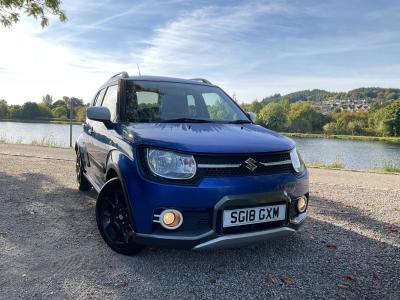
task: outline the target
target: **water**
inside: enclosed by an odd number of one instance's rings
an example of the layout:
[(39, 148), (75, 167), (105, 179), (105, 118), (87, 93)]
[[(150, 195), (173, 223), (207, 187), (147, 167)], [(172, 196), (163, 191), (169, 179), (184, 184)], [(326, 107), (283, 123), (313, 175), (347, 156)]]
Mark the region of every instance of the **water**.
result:
[(338, 162), (342, 163), (346, 168), (366, 170), (376, 169), (380, 169), (386, 164), (400, 166), (400, 145), (398, 144), (389, 143), (374, 141), (338, 140), (333, 139), (313, 138), (293, 138), (305, 162), (321, 162), (327, 164)]
[[(379, 169), (385, 164), (400, 165), (400, 145), (388, 143), (372, 141), (360, 141), (311, 138), (293, 138), (296, 142), (299, 149), (303, 157), (306, 162), (321, 162), (327, 164), (334, 162), (341, 162), (347, 168), (368, 170), (375, 169)], [(5, 140), (9, 142), (31, 144), (31, 143), (55, 145), (69, 147), (69, 125), (53, 124), (27, 123), (5, 122), (0, 122), (0, 141)], [(73, 143), (82, 131), (82, 125), (73, 125)]]
[[(70, 139), (70, 124), (59, 124), (37, 123), (28, 123), (6, 122), (0, 122), (0, 141), (4, 140), (11, 143), (34, 144), (68, 147)], [(82, 131), (82, 125), (73, 125), (73, 144)]]

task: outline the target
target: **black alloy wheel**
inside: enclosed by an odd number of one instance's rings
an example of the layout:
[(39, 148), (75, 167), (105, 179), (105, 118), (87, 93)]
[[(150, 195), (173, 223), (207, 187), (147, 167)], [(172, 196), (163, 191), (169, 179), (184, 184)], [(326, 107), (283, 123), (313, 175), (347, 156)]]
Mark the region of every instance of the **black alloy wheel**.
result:
[(96, 207), (96, 216), (98, 228), (105, 242), (116, 252), (127, 255), (133, 255), (141, 251), (144, 247), (135, 243), (135, 232), (129, 218), (129, 212), (124, 194), (118, 178), (114, 178), (107, 182), (98, 197)]

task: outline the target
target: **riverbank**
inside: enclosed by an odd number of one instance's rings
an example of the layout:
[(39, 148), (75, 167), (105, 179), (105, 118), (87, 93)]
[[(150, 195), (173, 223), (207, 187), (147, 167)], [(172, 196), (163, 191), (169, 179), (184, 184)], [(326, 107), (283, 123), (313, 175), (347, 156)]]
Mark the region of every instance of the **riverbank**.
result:
[(294, 133), (282, 132), (281, 134), (286, 136), (289, 137), (310, 138), (320, 138), (331, 139), (350, 140), (371, 141), (387, 142), (389, 143), (400, 144), (400, 137), (390, 137), (368, 136), (364, 136), (342, 135), (321, 134), (311, 133)]
[[(6, 122), (23, 123), (50, 124), (60, 124), (69, 125), (70, 123), (70, 121), (69, 120), (47, 119), (46, 120), (40, 119), (33, 120), (17, 119), (0, 119), (0, 122)], [(73, 125), (80, 125), (83, 123), (75, 120), (74, 120), (72, 122)]]

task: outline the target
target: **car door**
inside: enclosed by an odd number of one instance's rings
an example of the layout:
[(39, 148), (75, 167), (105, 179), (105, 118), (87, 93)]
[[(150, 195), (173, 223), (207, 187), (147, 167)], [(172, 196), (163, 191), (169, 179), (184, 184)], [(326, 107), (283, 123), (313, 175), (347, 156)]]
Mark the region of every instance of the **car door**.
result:
[[(92, 140), (93, 142), (91, 152), (91, 157), (94, 165), (92, 174), (95, 178), (100, 187), (105, 183), (105, 176), (107, 157), (109, 152), (113, 147), (113, 141), (116, 134), (115, 130), (111, 127), (107, 128), (107, 126), (102, 122), (94, 121), (92, 129)], [(117, 122), (118, 87), (118, 83), (114, 85), (110, 85), (105, 92), (105, 94), (101, 104), (101, 106), (106, 107), (110, 110), (111, 118), (111, 122)]]
[[(101, 122), (96, 121), (88, 119), (86, 119), (86, 123), (84, 125), (84, 131), (87, 135), (86, 150), (87, 156), (86, 163), (86, 167), (85, 165), (86, 170), (91, 176), (94, 180), (96, 172), (99, 167), (99, 163), (96, 158), (99, 156), (95, 153), (99, 150), (96, 146), (96, 129)], [(107, 88), (102, 88), (97, 94), (91, 106), (101, 106), (104, 96), (106, 92)]]

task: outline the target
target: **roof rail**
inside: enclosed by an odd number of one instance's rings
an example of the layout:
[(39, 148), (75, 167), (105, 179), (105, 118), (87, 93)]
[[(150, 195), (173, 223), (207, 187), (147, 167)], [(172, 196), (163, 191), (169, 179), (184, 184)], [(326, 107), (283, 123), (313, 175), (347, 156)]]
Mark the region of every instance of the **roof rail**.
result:
[(212, 84), (209, 80), (202, 78), (193, 78), (189, 80), (199, 81), (203, 83), (212, 85)]
[(120, 75), (121, 75), (122, 78), (128, 78), (129, 76), (127, 72), (125, 71), (121, 71), (123, 72), (120, 72), (116, 74), (109, 78), (111, 79)]

